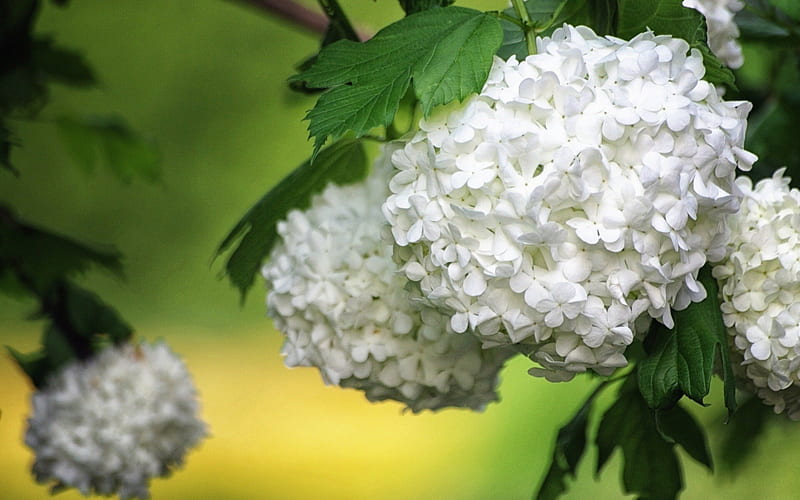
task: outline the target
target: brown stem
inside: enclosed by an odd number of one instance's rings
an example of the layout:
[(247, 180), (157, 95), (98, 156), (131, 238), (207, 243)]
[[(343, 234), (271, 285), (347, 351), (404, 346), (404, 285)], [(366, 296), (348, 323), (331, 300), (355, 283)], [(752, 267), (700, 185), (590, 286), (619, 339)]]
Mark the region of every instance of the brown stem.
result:
[(311, 9), (292, 0), (237, 0), (263, 11), (278, 16), (312, 32), (320, 34), (325, 34), (329, 22), (327, 16)]

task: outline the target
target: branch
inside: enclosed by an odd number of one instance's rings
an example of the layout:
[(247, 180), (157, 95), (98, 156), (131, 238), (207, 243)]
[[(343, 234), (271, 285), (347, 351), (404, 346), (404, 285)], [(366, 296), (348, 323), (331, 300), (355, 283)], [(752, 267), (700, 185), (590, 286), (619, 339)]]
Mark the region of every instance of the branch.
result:
[(291, 22), (307, 30), (321, 35), (325, 34), (329, 22), (327, 16), (311, 9), (293, 0), (238, 0), (264, 12), (275, 15), (283, 19)]

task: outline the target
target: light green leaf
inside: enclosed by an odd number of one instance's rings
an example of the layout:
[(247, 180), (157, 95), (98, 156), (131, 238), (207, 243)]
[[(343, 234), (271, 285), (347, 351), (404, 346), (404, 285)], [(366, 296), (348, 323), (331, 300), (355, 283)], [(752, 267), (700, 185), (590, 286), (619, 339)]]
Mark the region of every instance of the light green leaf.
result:
[(109, 169), (124, 183), (130, 183), (135, 177), (152, 182), (160, 179), (161, 171), (160, 166), (161, 158), (159, 150), (153, 142), (145, 139), (132, 130), (122, 118), (113, 116), (63, 116), (56, 120), (56, 125), (64, 143), (76, 164), (88, 173), (93, 173), (98, 163)]
[(653, 412), (644, 400), (636, 386), (636, 376), (631, 376), (625, 383), (621, 389), (615, 402), (602, 417), (596, 438), (598, 450), (597, 474), (601, 471), (616, 448), (621, 448), (623, 456), (623, 484), (625, 492), (637, 494), (641, 498), (651, 500), (674, 500), (683, 487), (682, 471), (673, 445), (664, 440), (655, 423)]
[(735, 384), (727, 348), (727, 331), (723, 323), (719, 306), (717, 285), (707, 267), (702, 269), (698, 280), (705, 286), (708, 296), (703, 302), (692, 304), (686, 310), (673, 312), (675, 327), (671, 330), (656, 322), (644, 342), (648, 355), (639, 365), (639, 383), (641, 392), (650, 408), (670, 408), (684, 394), (701, 405), (709, 391), (717, 352), (721, 357), (725, 394), (725, 403), (730, 412), (736, 411)]
[(322, 190), (328, 183), (347, 184), (362, 179), (367, 173), (367, 160), (361, 141), (344, 138), (320, 151), (312, 166), (311, 160), (306, 161), (261, 198), (242, 218), (221, 243), (216, 253), (217, 257), (229, 249), (234, 248), (225, 265), (225, 272), (233, 285), (239, 289), (243, 300), (262, 264), (278, 237), (276, 225), (290, 210), (305, 208), (310, 202), (312, 195)]
[(470, 9), (450, 6), (428, 10), (410, 15), (388, 26), (364, 43), (342, 40), (325, 47), (320, 53), (316, 63), (308, 70), (292, 78), (293, 81), (303, 81), (308, 87), (328, 88), (308, 115), (310, 136), (315, 138), (315, 154), (330, 135), (335, 139), (351, 130), (358, 138), (378, 126), (389, 126), (410, 83), (426, 114), (435, 107), (480, 91), (488, 75), (494, 53), (502, 41), (502, 31), (496, 18), (489, 14)]

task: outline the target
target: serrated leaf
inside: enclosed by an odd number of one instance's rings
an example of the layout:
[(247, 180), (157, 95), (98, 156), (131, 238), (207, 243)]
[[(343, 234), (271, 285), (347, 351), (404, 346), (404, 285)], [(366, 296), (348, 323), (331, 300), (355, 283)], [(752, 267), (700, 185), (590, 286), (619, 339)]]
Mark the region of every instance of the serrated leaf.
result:
[(225, 272), (233, 285), (239, 289), (243, 300), (261, 265), (278, 238), (276, 225), (291, 209), (301, 209), (307, 207), (313, 194), (319, 192), (330, 182), (338, 184), (347, 184), (363, 179), (367, 171), (367, 160), (361, 141), (344, 138), (320, 151), (313, 165), (307, 160), (262, 197), (242, 218), (230, 232), (219, 246), (215, 255), (219, 256), (230, 248), (235, 248), (225, 264)]
[(707, 298), (701, 302), (692, 304), (686, 310), (673, 312), (676, 327), (669, 329), (656, 322), (644, 342), (649, 355), (639, 363), (639, 384), (641, 392), (650, 408), (670, 408), (684, 394), (701, 405), (710, 389), (715, 359), (718, 352), (722, 361), (723, 377), (725, 389), (725, 403), (730, 412), (735, 411), (735, 384), (727, 348), (727, 331), (722, 320), (718, 297), (718, 287), (709, 269), (704, 267), (698, 277), (707, 292)]
[(679, 403), (669, 410), (656, 410), (656, 423), (660, 432), (671, 441), (679, 445), (695, 460), (713, 471), (713, 464), (706, 437), (702, 427)]
[(699, 50), (703, 57), (703, 62), (705, 70), (704, 80), (715, 85), (721, 85), (733, 90), (738, 90), (735, 81), (735, 76), (731, 69), (724, 65), (720, 59), (712, 53), (706, 42), (696, 42), (691, 44), (691, 47)]
[(358, 138), (378, 126), (389, 127), (410, 81), (426, 115), (433, 107), (464, 98), (480, 91), (488, 75), (494, 53), (502, 41), (502, 31), (496, 18), (489, 14), (470, 9), (451, 6), (428, 10), (410, 15), (382, 29), (371, 39), (363, 43), (341, 40), (324, 48), (320, 53), (317, 62), (308, 70), (292, 78), (293, 81), (302, 81), (311, 87), (328, 88), (308, 115), (310, 137), (315, 138), (315, 154), (329, 137), (337, 138), (351, 130)]
[(633, 493), (649, 500), (674, 500), (683, 487), (682, 472), (673, 444), (669, 443), (663, 439), (656, 426), (653, 414), (636, 387), (636, 377), (629, 377), (618, 394), (617, 399), (602, 417), (596, 438), (598, 450), (597, 474), (601, 471), (616, 448), (621, 448), (623, 456), (623, 485), (626, 493)]
[(554, 500), (567, 491), (566, 478), (571, 475), (574, 479), (578, 464), (584, 453), (586, 444), (588, 419), (593, 403), (599, 391), (594, 391), (567, 424), (562, 427), (558, 432), (550, 466), (546, 475), (534, 498), (538, 500)]
[(399, 0), (399, 2), (404, 11), (408, 15), (438, 7), (445, 7), (453, 4), (455, 0)]
[(15, 217), (10, 210), (0, 205), (0, 277), (19, 283), (30, 292), (41, 294), (60, 279), (82, 273), (92, 266), (98, 266), (119, 275), (122, 274), (121, 254), (111, 248), (94, 248), (29, 224)]
[(160, 179), (161, 171), (160, 167), (161, 157), (157, 146), (151, 141), (145, 139), (137, 133), (120, 117), (113, 115), (107, 116), (92, 115), (88, 116), (62, 116), (55, 121), (62, 140), (75, 163), (88, 173), (92, 173), (98, 163), (109, 169), (124, 183), (130, 183), (135, 177), (152, 182)]

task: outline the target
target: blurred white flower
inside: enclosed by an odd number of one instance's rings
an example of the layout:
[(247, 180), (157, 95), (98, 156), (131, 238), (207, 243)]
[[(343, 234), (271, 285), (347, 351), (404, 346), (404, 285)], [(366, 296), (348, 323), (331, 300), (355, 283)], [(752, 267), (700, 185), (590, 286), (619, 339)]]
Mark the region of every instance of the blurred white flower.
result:
[(206, 434), (206, 426), (198, 417), (197, 393), (183, 361), (163, 343), (150, 344), (142, 343), (107, 348), (88, 361), (72, 363), (50, 378), (44, 388), (34, 393), (32, 399), (33, 413), (28, 421), (25, 442), (35, 453), (33, 472), (39, 483), (52, 483), (54, 492), (69, 487), (77, 488), (82, 494), (118, 495), (122, 498), (149, 498), (149, 479), (168, 475), (175, 466), (181, 465), (188, 450), (197, 445)]
[(695, 277), (708, 258), (716, 261), (723, 256), (727, 234), (726, 217), (737, 210), (740, 194), (734, 183), (736, 168), (749, 169), (756, 157), (742, 149), (749, 102), (723, 102), (714, 87), (703, 80), (702, 56), (682, 40), (646, 32), (629, 41), (599, 37), (590, 28), (565, 26), (537, 41), (538, 53), (521, 61), (496, 59), (481, 94), (443, 107), (419, 123), (420, 130), (392, 155), (395, 172), (383, 210), (396, 242), (395, 259), (429, 304), (450, 315), (452, 330), (472, 332), (487, 346), (515, 343), (545, 368), (533, 372), (563, 381), (588, 368), (605, 375), (626, 364), (624, 349), (633, 341), (636, 321), (644, 314), (672, 326), (671, 311), (703, 299), (706, 293)]
[[(512, 352), (506, 349), (482, 349), (480, 342), (469, 335), (456, 335), (449, 326), (449, 317), (424, 304), (405, 288), (408, 282), (392, 259), (392, 239), (380, 208), (388, 193), (390, 167), (388, 159), (394, 146), (376, 164), (372, 175), (364, 183), (343, 187), (330, 185), (313, 200), (308, 211), (292, 211), (277, 227), (281, 240), (262, 272), (270, 288), (267, 298), (268, 310), (277, 328), (287, 336), (282, 350), (287, 366), (316, 366), (325, 382), (362, 390), (371, 401), (390, 399), (402, 402), (414, 412), (451, 406), (480, 409), (497, 398), (498, 373)], [(442, 214), (437, 205), (417, 196), (409, 196), (399, 202), (415, 215), (414, 222), (404, 228), (409, 241), (439, 237)], [(394, 177), (393, 186), (399, 193), (404, 190), (404, 178), (414, 168), (408, 163), (409, 170)], [(410, 267), (408, 273), (426, 271)]]
[(778, 170), (772, 178), (759, 181), (754, 188), (750, 179), (743, 177), (736, 180), (744, 194), (740, 213), (731, 218), (732, 237), (727, 258), (714, 268), (714, 276), (720, 281), (723, 318), (731, 336), (734, 358), (740, 361), (737, 371), (751, 389), (763, 400), (774, 407), (776, 413), (786, 411), (790, 418), (800, 421), (800, 346), (797, 341), (800, 330), (800, 191), (789, 188), (789, 180), (783, 176), (783, 170)]
[(737, 40), (740, 34), (738, 27), (734, 20), (735, 14), (745, 6), (744, 2), (740, 0), (683, 0), (682, 5), (699, 11), (706, 19), (708, 31), (707, 36), (709, 46), (714, 54), (727, 66), (734, 69), (741, 67), (744, 61), (741, 47)]

